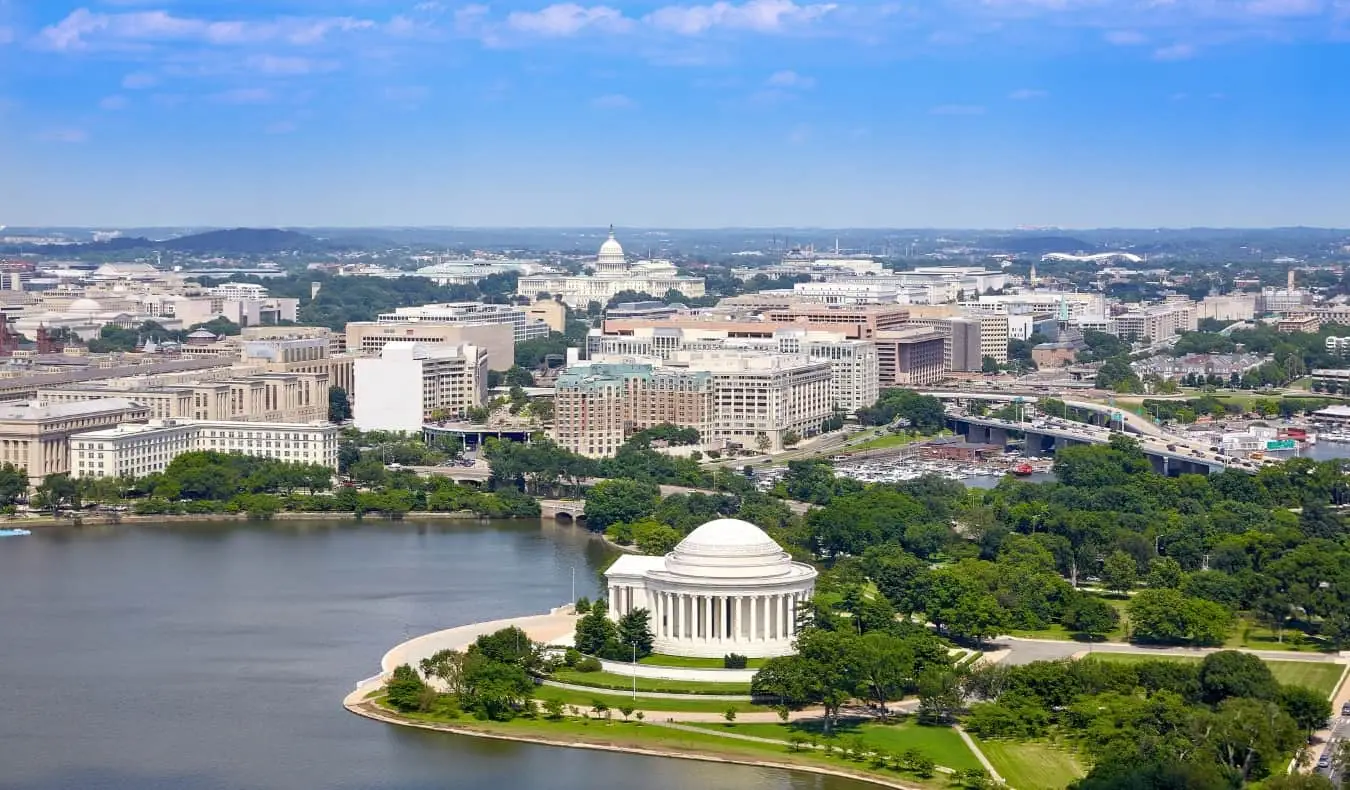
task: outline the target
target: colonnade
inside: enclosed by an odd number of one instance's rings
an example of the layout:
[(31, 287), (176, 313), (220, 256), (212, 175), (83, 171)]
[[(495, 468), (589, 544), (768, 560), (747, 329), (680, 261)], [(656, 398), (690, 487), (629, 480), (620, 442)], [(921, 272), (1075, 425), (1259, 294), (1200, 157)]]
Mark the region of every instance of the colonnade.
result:
[[(651, 613), (651, 630), (657, 640), (731, 646), (790, 641), (795, 634), (798, 607), (806, 603), (807, 592), (713, 595), (664, 591), (647, 589), (645, 593), (648, 608)], [(622, 584), (610, 587), (610, 606), (617, 617), (634, 609), (634, 588)]]

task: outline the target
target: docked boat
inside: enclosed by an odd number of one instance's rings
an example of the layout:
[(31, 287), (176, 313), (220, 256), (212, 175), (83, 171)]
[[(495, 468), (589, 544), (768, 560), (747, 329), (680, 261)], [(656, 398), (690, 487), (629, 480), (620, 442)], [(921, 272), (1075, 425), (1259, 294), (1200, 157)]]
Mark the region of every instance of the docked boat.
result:
[(1011, 469), (1011, 473), (1015, 476), (1022, 477), (1033, 475), (1034, 469), (1029, 463), (1024, 462), (1015, 466)]
[(1322, 441), (1334, 443), (1350, 444), (1350, 432), (1327, 431), (1318, 434), (1318, 438)]
[(0, 537), (14, 537), (31, 535), (31, 531), (23, 528), (5, 528), (0, 530)]

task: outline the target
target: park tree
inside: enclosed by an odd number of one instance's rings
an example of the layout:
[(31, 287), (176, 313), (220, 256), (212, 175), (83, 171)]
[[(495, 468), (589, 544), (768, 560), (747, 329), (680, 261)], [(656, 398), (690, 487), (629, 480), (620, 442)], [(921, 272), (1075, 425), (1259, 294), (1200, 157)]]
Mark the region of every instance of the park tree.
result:
[(395, 668), (385, 686), (388, 703), (400, 711), (405, 712), (417, 711), (422, 708), (426, 684), (414, 669), (409, 664), (403, 664)]
[(1064, 627), (1092, 639), (1100, 639), (1117, 627), (1120, 620), (1119, 613), (1114, 606), (1098, 597), (1080, 593), (1072, 598), (1065, 608), (1060, 622)]
[(1178, 561), (1170, 557), (1155, 557), (1149, 561), (1149, 571), (1146, 578), (1146, 582), (1151, 589), (1179, 589), (1182, 583), (1183, 571)]
[(1210, 704), (1217, 704), (1230, 697), (1243, 697), (1270, 701), (1278, 697), (1280, 688), (1267, 665), (1255, 655), (1234, 651), (1220, 651), (1206, 656), (1201, 663), (1199, 681), (1203, 700)]
[(660, 501), (660, 493), (656, 485), (632, 480), (614, 479), (600, 482), (586, 492), (585, 514), (588, 529), (602, 531), (612, 524), (622, 522), (635, 522), (652, 515)]
[(81, 501), (79, 485), (68, 473), (46, 475), (37, 488), (31, 501), (34, 506), (44, 510), (49, 510), (54, 514), (63, 507), (75, 509), (80, 507)]
[(645, 608), (636, 608), (621, 616), (617, 624), (616, 637), (622, 658), (631, 656), (629, 649), (635, 649), (638, 660), (651, 654), (654, 638), (650, 623), (650, 611)]
[(587, 614), (578, 620), (574, 640), (574, 644), (577, 650), (584, 654), (594, 656), (603, 655), (607, 646), (617, 643), (618, 632), (615, 623), (609, 618), (606, 606), (603, 601), (598, 600), (592, 603)]
[(1103, 583), (1107, 589), (1120, 593), (1126, 593), (1134, 588), (1138, 581), (1138, 566), (1136, 560), (1126, 552), (1118, 549), (1110, 554), (1104, 562), (1101, 577)]
[(1304, 686), (1288, 685), (1280, 688), (1277, 700), (1279, 705), (1296, 723), (1302, 731), (1309, 734), (1324, 727), (1332, 712), (1331, 704), (1325, 695), (1318, 691)]
[(340, 423), (351, 418), (353, 414), (348, 393), (344, 388), (337, 386), (330, 386), (328, 395), (329, 401), (328, 416), (329, 422)]
[(1304, 736), (1296, 722), (1275, 703), (1257, 699), (1234, 697), (1223, 701), (1205, 725), (1205, 744), (1213, 753), (1220, 764), (1233, 770), (1245, 779), (1260, 779), (1282, 764), (1288, 755), (1302, 743)]
[(26, 470), (7, 462), (0, 466), (0, 505), (12, 505), (28, 491), (28, 481)]

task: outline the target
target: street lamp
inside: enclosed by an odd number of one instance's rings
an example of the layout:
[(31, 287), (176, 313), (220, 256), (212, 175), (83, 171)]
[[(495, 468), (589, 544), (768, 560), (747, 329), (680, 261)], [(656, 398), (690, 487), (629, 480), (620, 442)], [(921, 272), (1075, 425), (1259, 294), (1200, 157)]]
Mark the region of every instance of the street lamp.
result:
[(631, 643), (633, 649), (632, 658), (632, 698), (636, 701), (636, 640)]

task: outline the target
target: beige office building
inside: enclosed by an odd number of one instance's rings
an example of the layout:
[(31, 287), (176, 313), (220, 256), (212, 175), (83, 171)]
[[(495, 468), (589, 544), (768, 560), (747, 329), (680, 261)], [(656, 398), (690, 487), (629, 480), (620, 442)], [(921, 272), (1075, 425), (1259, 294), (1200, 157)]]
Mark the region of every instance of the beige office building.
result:
[(212, 451), (272, 459), (294, 463), (318, 464), (337, 470), (338, 427), (327, 422), (283, 423), (182, 420), (155, 420), (145, 424), (125, 424), (106, 429), (76, 434), (70, 437), (72, 475), (78, 477), (140, 477), (163, 471), (179, 454), (196, 451)]
[(473, 325), (418, 322), (403, 323), (351, 322), (346, 326), (346, 347), (349, 352), (358, 351), (371, 355), (378, 354), (387, 343), (397, 341), (427, 344), (460, 345), (470, 344), (486, 350), (489, 370), (505, 371), (514, 365), (515, 345), (515, 329), (508, 323)]
[(907, 329), (881, 332), (873, 341), (877, 347), (880, 388), (925, 386), (942, 380), (946, 376), (948, 335), (941, 331), (924, 327), (912, 327)]
[(358, 360), (356, 369), (357, 395), (354, 404), (354, 422), (361, 431), (381, 430), (420, 433), (425, 422), (452, 416), (462, 416), (467, 409), (483, 405), (487, 396), (488, 359), (485, 349), (469, 344), (455, 346), (397, 341), (385, 344), (378, 356)]
[(590, 457), (610, 457), (633, 433), (664, 423), (697, 429), (704, 444), (712, 444), (714, 401), (712, 376), (708, 372), (666, 368), (656, 364), (633, 362), (597, 362), (572, 365), (559, 375), (555, 385), (553, 438), (563, 448)]
[(133, 399), (147, 408), (151, 417), (162, 419), (234, 420), (250, 422), (306, 422), (327, 419), (329, 379), (325, 373), (262, 373), (237, 378), (182, 384), (160, 384), (135, 380), (42, 389), (38, 397), (50, 403), (72, 403), (111, 398)]
[(123, 423), (143, 421), (149, 418), (148, 409), (124, 397), (73, 403), (7, 403), (0, 406), (0, 463), (10, 463), (27, 470), (30, 485), (38, 485), (46, 475), (71, 472), (70, 441), (71, 434), (113, 427)]

